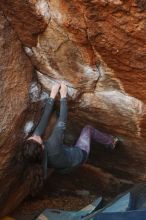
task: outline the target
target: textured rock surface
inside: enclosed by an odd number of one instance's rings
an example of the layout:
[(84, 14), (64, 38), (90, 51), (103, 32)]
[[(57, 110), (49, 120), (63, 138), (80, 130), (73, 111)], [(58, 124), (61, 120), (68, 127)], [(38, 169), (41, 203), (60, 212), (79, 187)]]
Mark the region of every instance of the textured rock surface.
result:
[[(108, 152), (102, 148), (95, 148), (91, 159), (99, 166), (119, 177), (128, 178), (136, 182), (145, 180), (146, 165), (145, 161), (146, 151), (145, 145), (146, 137), (146, 119), (145, 115), (146, 91), (146, 2), (133, 0), (128, 1), (116, 0), (97, 0), (91, 1), (85, 0), (59, 1), (55, 0), (47, 1), (48, 0), (5, 1), (1, 0), (0, 5), (6, 17), (14, 29), (23, 45), (25, 50), (37, 72), (38, 78), (43, 87), (50, 90), (52, 84), (54, 80), (62, 79), (66, 81), (69, 87), (69, 93), (70, 97), (69, 106), (69, 124), (68, 137), (72, 133), (77, 136), (82, 126), (86, 124), (91, 124), (104, 131), (120, 136), (123, 141), (123, 146), (112, 153)], [(30, 81), (31, 67), (29, 62), (22, 50), (19, 42), (12, 29), (7, 22), (1, 19), (1, 38), (0, 42), (10, 42), (3, 46), (1, 51), (2, 73), (2, 91), (7, 90), (1, 97), (4, 101), (1, 102), (3, 106), (0, 116), (2, 119), (2, 128), (6, 126), (1, 139), (4, 144), (9, 135), (14, 135), (23, 123), (18, 119), (27, 107), (28, 85)], [(1, 158), (13, 157), (13, 153), (15, 149), (16, 143), (10, 137), (9, 148), (1, 148), (0, 155)], [(17, 77), (12, 69), (18, 67), (17, 71)], [(20, 104), (18, 110), (15, 100)], [(7, 118), (3, 117), (7, 111)], [(5, 171), (3, 164), (2, 171)]]
[(29, 97), (28, 93), (31, 80), (32, 76), (32, 66), (28, 58), (25, 54), (22, 47), (20, 42), (18, 39), (16, 34), (1, 12), (0, 13), (0, 69), (0, 74), (1, 78), (0, 83), (0, 142), (0, 208), (3, 205), (10, 191), (15, 188), (16, 184), (16, 180), (18, 180), (20, 174), (16, 167), (10, 167), (12, 166), (11, 162), (15, 155), (16, 151), (16, 147), (20, 139), (24, 136), (23, 129), (24, 124), (26, 119), (26, 114), (29, 104)]
[(0, 2), (0, 6), (2, 9), (7, 18), (15, 29), (17, 33), (20, 40), (22, 40), (25, 45), (33, 46), (36, 45), (37, 38), (38, 34), (42, 32), (45, 28), (47, 25), (47, 20), (49, 19), (48, 6), (47, 1), (43, 0), (24, 0), (26, 1), (18, 0), (15, 1), (11, 0), (3, 0)]

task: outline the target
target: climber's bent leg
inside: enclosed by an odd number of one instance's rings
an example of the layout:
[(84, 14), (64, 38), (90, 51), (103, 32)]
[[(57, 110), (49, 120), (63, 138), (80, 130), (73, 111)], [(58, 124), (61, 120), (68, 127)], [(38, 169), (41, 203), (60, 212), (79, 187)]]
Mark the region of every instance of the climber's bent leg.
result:
[(113, 136), (109, 134), (104, 133), (96, 129), (91, 126), (89, 126), (91, 130), (91, 138), (95, 141), (99, 143), (104, 144), (107, 148), (112, 149), (114, 149), (120, 142), (119, 138), (115, 136)]
[(114, 137), (111, 135), (101, 132), (98, 130), (89, 125), (88, 125), (84, 127), (82, 131), (80, 136), (75, 145), (76, 146), (87, 152), (88, 155), (90, 151), (90, 146), (91, 138), (95, 141), (99, 143), (103, 144), (110, 148), (114, 148)]
[(87, 154), (88, 156), (90, 152), (91, 135), (91, 130), (90, 126), (85, 126), (82, 130), (80, 136), (77, 141), (75, 145), (75, 147), (81, 148), (80, 149), (85, 151)]
[(113, 144), (113, 138), (114, 140), (113, 136), (102, 132), (96, 129), (91, 126), (89, 126), (91, 131), (91, 138), (95, 141), (108, 146), (109, 145)]

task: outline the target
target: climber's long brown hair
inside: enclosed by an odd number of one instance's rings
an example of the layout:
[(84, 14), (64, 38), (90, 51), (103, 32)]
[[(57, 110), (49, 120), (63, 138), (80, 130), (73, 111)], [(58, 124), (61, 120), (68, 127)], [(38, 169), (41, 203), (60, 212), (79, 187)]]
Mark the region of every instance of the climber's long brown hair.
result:
[(27, 181), (28, 185), (29, 188), (30, 186), (30, 194), (34, 196), (35, 194), (39, 192), (39, 191), (43, 185), (44, 181), (44, 175), (42, 163), (43, 159), (43, 150), (41, 144), (40, 144), (34, 140), (30, 139), (31, 140), (26, 140), (24, 141), (19, 149), (19, 153), (17, 159), (18, 163), (22, 165), (20, 166), (23, 166), (23, 175), (24, 181)]
[(44, 172), (42, 166), (38, 164), (33, 164), (35, 165), (32, 165), (28, 167), (27, 168), (24, 172), (23, 176), (24, 180), (25, 181), (26, 181), (30, 190), (30, 195), (34, 197), (35, 196), (39, 193), (42, 188), (44, 184)]
[(17, 159), (20, 161), (25, 162), (23, 163), (27, 162), (31, 163), (35, 164), (33, 163), (41, 164), (43, 159), (43, 150), (41, 144), (40, 144), (36, 141), (32, 139), (28, 140), (25, 140), (22, 144), (22, 146), (20, 150), (21, 151), (20, 153), (20, 157)]

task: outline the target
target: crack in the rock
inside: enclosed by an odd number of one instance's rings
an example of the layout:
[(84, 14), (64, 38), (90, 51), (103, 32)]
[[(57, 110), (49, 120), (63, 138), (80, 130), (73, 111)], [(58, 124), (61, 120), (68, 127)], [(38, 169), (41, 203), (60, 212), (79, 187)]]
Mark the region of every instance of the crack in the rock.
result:
[[(94, 47), (91, 42), (90, 39), (88, 31), (89, 27), (88, 29), (87, 21), (85, 13), (85, 11), (83, 11), (83, 17), (86, 27), (85, 31), (86, 33), (87, 38), (90, 46), (92, 49), (94, 55), (97, 59), (97, 56), (96, 56)], [(100, 67), (100, 63), (98, 64), (96, 64), (96, 68), (97, 68), (99, 74), (98, 78), (95, 83), (95, 85), (93, 89), (93, 93), (94, 92), (99, 81), (101, 77)]]
[(54, 52), (58, 52), (61, 47), (70, 40), (68, 39), (60, 43), (60, 45), (54, 50), (52, 51)]

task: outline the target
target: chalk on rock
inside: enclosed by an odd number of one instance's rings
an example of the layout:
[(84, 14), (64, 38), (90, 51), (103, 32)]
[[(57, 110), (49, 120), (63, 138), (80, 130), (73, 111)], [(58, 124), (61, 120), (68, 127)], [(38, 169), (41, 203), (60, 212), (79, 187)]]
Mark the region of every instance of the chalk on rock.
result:
[(79, 92), (75, 89), (70, 87), (68, 87), (68, 93), (69, 97), (72, 97), (70, 98), (75, 99), (77, 97), (78, 93)]
[(24, 49), (27, 55), (31, 57), (33, 54), (33, 53), (32, 49), (28, 47), (24, 47)]
[(45, 0), (38, 0), (36, 3), (36, 8), (39, 13), (47, 20), (50, 19), (50, 16), (48, 2)]
[(51, 89), (53, 85), (55, 82), (54, 80), (53, 80), (49, 77), (45, 75), (38, 71), (37, 70), (37, 75), (40, 83), (44, 86), (44, 88), (50, 91), (51, 91)]
[(24, 127), (24, 134), (27, 136), (32, 130), (34, 125), (33, 121), (30, 121), (26, 123)]
[(43, 101), (49, 98), (49, 94), (48, 93), (43, 91), (41, 94), (40, 100)]
[(32, 102), (36, 102), (39, 101), (40, 97), (41, 89), (37, 82), (32, 82), (32, 85), (31, 83), (29, 94)]

